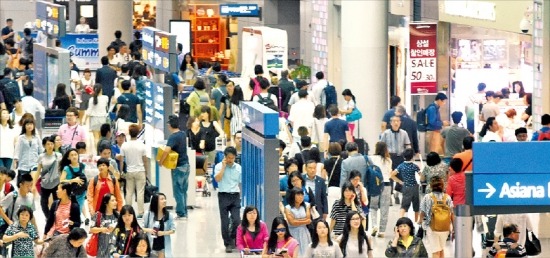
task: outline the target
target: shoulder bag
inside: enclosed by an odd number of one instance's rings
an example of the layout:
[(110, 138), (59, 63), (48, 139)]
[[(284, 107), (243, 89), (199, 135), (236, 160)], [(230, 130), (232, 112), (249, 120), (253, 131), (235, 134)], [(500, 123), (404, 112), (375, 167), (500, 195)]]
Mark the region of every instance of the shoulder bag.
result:
[(328, 188), (332, 177), (335, 169), (337, 165), (340, 158), (341, 157), (338, 157), (335, 162), (332, 169), (330, 174), (328, 180), (326, 181), (327, 187)]
[(62, 154), (64, 154), (72, 147), (72, 143), (74, 139), (76, 133), (78, 129), (78, 125), (76, 125), (75, 129), (74, 129), (70, 143), (65, 145), (62, 145), (60, 149)]
[[(92, 236), (88, 242), (86, 246), (86, 251), (89, 256), (97, 256), (98, 249), (99, 233), (94, 233), (96, 234), (92, 234)], [(97, 212), (96, 224), (96, 228), (100, 226), (101, 218), (101, 212)]]
[[(529, 256), (536, 256), (540, 254), (541, 252), (541, 244), (539, 240), (533, 232), (531, 231), (526, 230), (526, 237), (525, 244), (526, 254)], [(533, 237), (530, 240), (529, 236)]]
[(346, 120), (347, 122), (351, 122), (356, 121), (362, 118), (362, 114), (358, 108), (356, 107), (354, 107), (354, 108), (350, 114), (346, 115)]

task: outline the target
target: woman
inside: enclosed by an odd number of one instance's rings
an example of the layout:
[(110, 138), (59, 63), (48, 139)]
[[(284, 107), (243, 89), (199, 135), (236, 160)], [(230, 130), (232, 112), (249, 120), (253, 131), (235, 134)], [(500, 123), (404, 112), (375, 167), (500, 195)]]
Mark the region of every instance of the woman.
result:
[(121, 104), (119, 108), (115, 121), (114, 130), (112, 133), (116, 135), (116, 134), (120, 132), (124, 133), (125, 136), (127, 136), (127, 140), (130, 140), (129, 135), (129, 127), (132, 123), (127, 121), (131, 112), (129, 106), (126, 104)]
[[(351, 114), (351, 113), (356, 106), (356, 99), (355, 97), (349, 89), (345, 89), (342, 93), (343, 96), (345, 101), (343, 106), (340, 110), (340, 114), (344, 115), (345, 116)], [(353, 136), (355, 126), (355, 122), (348, 122), (350, 133)]]
[(243, 92), (240, 86), (235, 86), (234, 81), (229, 81), (226, 85), (226, 87), (228, 94), (221, 99), (220, 110), (225, 110), (225, 119), (229, 120), (230, 128), (230, 133), (232, 137), (232, 143), (234, 143), (234, 137), (235, 133), (242, 130), (243, 126), (243, 120), (241, 108), (241, 102), (244, 101), (244, 97)]
[(86, 68), (83, 73), (83, 76), (80, 81), (79, 86), (80, 86), (79, 90), (81, 95), (81, 99), (80, 110), (83, 113), (78, 117), (83, 117), (84, 115), (84, 111), (88, 109), (88, 104), (93, 92), (92, 92), (94, 87), (95, 81), (91, 76), (92, 74), (90, 69)]
[[(426, 166), (423, 170), (420, 177), (420, 182), (431, 182), (431, 178), (438, 176), (444, 179), (444, 182), (447, 182), (449, 167), (446, 163), (441, 161), (439, 154), (434, 152), (430, 152), (426, 157)], [(428, 194), (432, 192), (431, 186), (430, 188), (429, 184), (426, 188), (425, 193)]]
[[(324, 168), (324, 163), (322, 162), (320, 150), (316, 147), (314, 147), (310, 149), (309, 154), (309, 160), (314, 160), (316, 163), (316, 176), (318, 176), (324, 179), (325, 180), (327, 180), (327, 174), (325, 173), (326, 171)], [(302, 171), (306, 171), (305, 167), (305, 163)]]
[[(383, 238), (386, 229), (389, 211), (389, 207), (391, 202), (391, 184), (390, 180), (392, 168), (392, 161), (387, 146), (385, 142), (377, 142), (375, 146), (375, 151), (374, 155), (370, 155), (369, 159), (372, 163), (380, 168), (382, 173), (384, 182), (383, 181), (384, 187), (381, 194), (378, 196), (370, 196), (370, 206), (369, 208), (371, 216), (372, 227), (372, 236), (376, 236), (378, 231), (378, 237)], [(378, 210), (380, 210), (380, 224), (378, 224)]]
[(243, 217), (241, 221), (241, 225), (237, 228), (236, 241), (236, 245), (238, 250), (244, 252), (244, 254), (250, 254), (252, 250), (257, 250), (253, 252), (263, 249), (263, 248), (269, 235), (267, 227), (265, 223), (260, 220), (259, 212), (256, 207), (252, 206), (248, 206), (244, 208)]
[(311, 222), (310, 204), (304, 201), (304, 194), (303, 189), (296, 187), (290, 189), (289, 194), (287, 197), (288, 205), (285, 206), (285, 215), (289, 225), (291, 235), (300, 243), (300, 247), (299, 252), (300, 256), (305, 255), (307, 248), (308, 244), (311, 243), (311, 239), (309, 231), (307, 227)]
[(79, 228), (81, 224), (80, 211), (80, 207), (75, 197), (72, 193), (72, 188), (71, 184), (67, 182), (62, 182), (57, 188), (57, 196), (59, 199), (53, 202), (52, 206), (48, 213), (44, 213), (49, 215), (46, 224), (44, 232), (45, 232), (46, 238), (49, 238), (63, 234), (67, 234), (75, 228)]
[(510, 142), (516, 142), (517, 140), (515, 134), (515, 130), (523, 126), (524, 122), (520, 121), (516, 119), (517, 113), (515, 109), (511, 108), (504, 113), (499, 114), (496, 118), (500, 128), (498, 133), (502, 135), (503, 141)]
[(312, 242), (308, 246), (304, 257), (313, 257), (327, 258), (331, 257), (338, 258), (344, 257), (340, 248), (337, 244), (333, 243), (329, 235), (329, 226), (327, 222), (323, 220), (317, 220), (313, 222), (314, 230), (312, 234)]
[(262, 253), (262, 257), (265, 258), (283, 257), (284, 258), (297, 258), (299, 251), (298, 247), (299, 245), (298, 241), (291, 236), (287, 222), (283, 217), (280, 216), (273, 219), (271, 230), (272, 228), (269, 238), (267, 242), (264, 246)]
[(361, 215), (357, 212), (352, 211), (347, 214), (346, 217), (343, 233), (337, 240), (344, 256), (347, 257), (364, 257), (373, 258), (372, 245), (372, 239), (369, 238), (361, 222)]
[[(367, 190), (364, 186), (362, 180), (362, 176), (360, 172), (356, 170), (352, 170), (349, 175), (348, 180), (353, 186), (355, 188), (355, 192), (358, 200), (360, 204), (366, 219), (364, 220), (368, 222), (368, 211), (369, 213), (368, 205), (369, 201), (368, 200), (368, 195)], [(368, 225), (367, 227), (364, 228), (368, 228)]]
[[(307, 190), (306, 189), (305, 185), (305, 181), (300, 172), (296, 170), (296, 171), (290, 173), (288, 177), (287, 185), (286, 196), (285, 200), (283, 201), (284, 205), (288, 205), (288, 198), (290, 195), (290, 190), (294, 188), (298, 188), (303, 190), (302, 191), (304, 195), (304, 201), (309, 203), (310, 199), (310, 197)], [(297, 162), (295, 159), (292, 160)]]
[(528, 129), (531, 125), (532, 127), (530, 119), (532, 114), (532, 94), (530, 93), (526, 93), (523, 99), (524, 100), (524, 104), (528, 106), (527, 107), (521, 117), (522, 120), (526, 123), (526, 127), (528, 127)]
[(61, 109), (66, 111), (71, 105), (71, 99), (68, 94), (67, 96), (66, 89), (66, 85), (62, 83), (59, 83), (56, 88), (56, 94), (52, 103), (51, 108), (54, 109)]
[(134, 258), (141, 258), (150, 257), (151, 249), (152, 249), (147, 234), (143, 233), (141, 233), (136, 236), (132, 242), (132, 245), (130, 249), (131, 251), (129, 257)]
[(317, 105), (314, 110), (313, 117), (314, 117), (312, 129), (311, 136), (312, 143), (316, 144), (322, 151), (326, 151), (327, 150), (323, 149), (325, 145), (323, 143), (324, 132), (325, 124), (326, 123), (328, 119), (327, 118), (325, 109), (324, 105)]
[(92, 216), (91, 223), (90, 233), (99, 234), (98, 241), (98, 245), (97, 256), (98, 258), (103, 257), (109, 258), (111, 257), (109, 248), (111, 240), (114, 236), (113, 232), (117, 223), (119, 215), (116, 210), (117, 206), (117, 202), (115, 196), (108, 193), (103, 196), (101, 203), (100, 209)]
[(341, 199), (336, 201), (333, 206), (331, 212), (330, 216), (331, 220), (331, 224), (330, 228), (333, 229), (333, 233), (336, 237), (342, 234), (344, 228), (346, 216), (348, 212), (353, 211), (357, 211), (361, 214), (362, 220), (364, 218), (362, 210), (360, 209), (361, 205), (356, 197), (355, 188), (350, 182), (345, 182), (341, 189)]
[(150, 206), (150, 210), (145, 213), (144, 218), (144, 226), (143, 230), (149, 234), (149, 239), (152, 244), (152, 249), (158, 258), (172, 257), (171, 239), (170, 235), (175, 234), (174, 216), (166, 209), (166, 196), (160, 192), (152, 196)]
[(10, 117), (9, 111), (3, 108), (0, 112), (0, 135), (3, 137), (0, 137), (0, 167), (4, 167), (11, 170), (14, 154), (16, 141), (18, 132), (14, 129), (13, 122)]
[(39, 235), (37, 230), (31, 222), (33, 218), (33, 212), (31, 208), (22, 204), (17, 211), (17, 216), (18, 220), (9, 226), (8, 227), (2, 239), (3, 243), (8, 243), (13, 242), (12, 251), (11, 253), (12, 257), (33, 257), (35, 256), (33, 243), (39, 245), (43, 244), (44, 241), (39, 239)]
[(343, 160), (340, 156), (342, 149), (340, 144), (336, 142), (330, 143), (328, 148), (329, 158), (325, 158), (324, 165), (323, 170), (324, 170), (323, 174), (327, 175), (328, 187), (328, 204), (331, 205), (340, 197), (340, 183), (341, 165)]
[(190, 110), (189, 116), (193, 116), (198, 117), (201, 115), (201, 109), (203, 105), (208, 105), (210, 104), (210, 100), (209, 95), (206, 91), (206, 87), (205, 82), (201, 79), (197, 79), (193, 86), (194, 90), (186, 99), (187, 104), (189, 104)]
[(100, 132), (100, 128), (102, 124), (106, 123), (108, 105), (109, 97), (102, 94), (102, 84), (95, 84), (94, 87), (93, 97), (89, 100), (88, 107), (84, 116), (82, 119), (82, 123), (84, 126), (89, 116), (89, 129), (92, 130), (93, 135), (96, 142), (101, 138)]
[[(444, 202), (452, 211), (453, 207), (453, 203), (450, 196), (444, 193), (444, 189), (445, 182), (443, 178), (438, 176), (433, 176), (430, 181), (430, 187), (433, 193), (425, 195), (422, 201), (421, 211), (421, 215), (417, 223), (425, 230), (426, 234), (425, 240), (427, 249), (429, 249), (433, 258), (445, 258), (444, 251), (447, 239), (450, 233), (450, 230), (444, 231), (434, 231), (430, 226), (433, 214), (432, 213), (432, 208), (436, 201), (442, 203)], [(448, 226), (453, 222), (453, 215), (451, 211), (451, 219), (447, 225)]]
[[(22, 126), (23, 118), (26, 114), (31, 114), (29, 113), (25, 113), (21, 99), (16, 99), (14, 103), (14, 108), (10, 114), (11, 120), (13, 121), (14, 127), (16, 131), (20, 131)], [(34, 120), (34, 115), (33, 118)]]
[(61, 147), (63, 142), (61, 136), (56, 134), (52, 134), (54, 135), (50, 136), (54, 138), (54, 151), (57, 153), (61, 153)]
[(41, 177), (41, 192), (40, 197), (41, 207), (44, 214), (47, 220), (49, 217), (49, 209), (48, 205), (50, 194), (55, 202), (58, 198), (56, 192), (60, 182), (59, 163), (62, 157), (62, 155), (54, 152), (54, 144), (55, 138), (51, 137), (45, 137), (42, 142), (45, 152), (40, 154), (38, 158), (37, 174)]
[(203, 130), (205, 139), (204, 148), (204, 153), (207, 157), (210, 164), (213, 164), (216, 154), (216, 137), (224, 138), (225, 134), (219, 124), (216, 120), (212, 118), (212, 113), (210, 107), (205, 105), (201, 109), (201, 113), (199, 117), (200, 121), (201, 130)]
[(75, 33), (89, 33), (90, 31), (90, 27), (87, 23), (86, 21), (86, 17), (80, 17), (80, 23), (75, 26)]
[(428, 257), (428, 254), (424, 245), (421, 239), (413, 235), (414, 231), (414, 227), (413, 223), (408, 217), (403, 217), (397, 220), (396, 226), (394, 231), (395, 235), (392, 241), (390, 241), (387, 248), (385, 252), (386, 257)]
[[(76, 149), (69, 149), (63, 156), (60, 162), (59, 168), (61, 173), (60, 180), (61, 183), (65, 182), (70, 183), (74, 188), (74, 183), (80, 187), (84, 187), (84, 189), (87, 189), (85, 182), (81, 177), (84, 172), (85, 164), (79, 162), (79, 155)], [(84, 193), (76, 194), (75, 192), (75, 196), (81, 210), (82, 210), (82, 214), (85, 214), (85, 205), (86, 191), (82, 192)]]
[(502, 138), (498, 133), (500, 128), (498, 123), (495, 118), (496, 117), (489, 117), (479, 133), (479, 136), (482, 137), (482, 142), (502, 142)]
[(118, 222), (115, 229), (113, 233), (113, 238), (111, 242), (110, 250), (110, 254), (115, 258), (119, 258), (121, 256), (130, 254), (132, 250), (131, 249), (132, 242), (142, 231), (141, 227), (139, 226), (135, 212), (131, 205), (123, 205), (120, 211), (120, 215), (118, 218)]
[(186, 134), (188, 138), (188, 142), (191, 149), (195, 150), (197, 154), (202, 154), (204, 147), (204, 131), (200, 125), (200, 119), (192, 116), (190, 116), (187, 121), (187, 132)]
[(197, 63), (194, 62), (191, 53), (186, 53), (184, 56), (179, 69), (180, 71), (181, 81), (187, 84), (189, 81), (196, 78), (198, 74), (199, 69)]
[(87, 237), (86, 231), (81, 228), (77, 227), (72, 229), (69, 234), (64, 234), (52, 239), (48, 247), (45, 251), (44, 257), (47, 258), (70, 257), (87, 258), (87, 254), (83, 245)]
[(526, 94), (524, 88), (522, 81), (515, 81), (512, 83), (513, 87), (513, 93), (517, 93), (519, 96), (519, 98), (523, 98), (525, 95)]
[[(34, 119), (25, 119), (23, 122), (22, 131), (17, 140), (15, 148), (14, 159), (14, 165), (18, 170), (19, 176), (24, 174), (28, 174), (37, 169), (38, 163), (38, 158), (40, 154), (44, 151), (40, 140), (36, 134), (36, 131)], [(36, 176), (33, 176), (33, 192), (35, 192), (34, 180), (36, 180)]]

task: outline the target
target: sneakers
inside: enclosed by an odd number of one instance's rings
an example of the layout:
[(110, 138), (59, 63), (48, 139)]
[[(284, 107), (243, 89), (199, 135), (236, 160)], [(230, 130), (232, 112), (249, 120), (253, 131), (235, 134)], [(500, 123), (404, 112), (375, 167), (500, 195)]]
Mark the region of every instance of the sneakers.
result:
[(371, 236), (374, 237), (375, 237), (378, 231), (378, 228), (374, 227), (372, 230)]
[(187, 221), (188, 218), (185, 216), (178, 216), (174, 219), (176, 220), (181, 221)]
[(233, 250), (231, 246), (226, 246), (225, 248), (225, 252), (228, 253), (232, 253)]

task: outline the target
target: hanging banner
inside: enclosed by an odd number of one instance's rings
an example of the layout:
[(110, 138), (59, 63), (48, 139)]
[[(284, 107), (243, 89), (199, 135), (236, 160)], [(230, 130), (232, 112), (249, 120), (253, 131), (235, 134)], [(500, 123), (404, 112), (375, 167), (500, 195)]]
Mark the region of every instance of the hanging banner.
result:
[(410, 70), (410, 84), (411, 94), (437, 94), (437, 24), (420, 24), (416, 23), (409, 26), (410, 33), (409, 48), (409, 59), (408, 59)]

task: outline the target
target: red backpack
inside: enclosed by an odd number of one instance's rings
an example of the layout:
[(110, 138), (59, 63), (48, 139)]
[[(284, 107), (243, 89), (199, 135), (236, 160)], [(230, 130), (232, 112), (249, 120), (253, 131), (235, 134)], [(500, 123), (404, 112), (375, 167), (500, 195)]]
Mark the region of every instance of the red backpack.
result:
[(545, 132), (543, 132), (539, 130), (538, 132), (538, 136), (537, 141), (549, 141), (550, 139), (550, 130), (549, 130)]
[(8, 182), (6, 182), (4, 188), (4, 194), (7, 195), (11, 192), (15, 190), (12, 184)]

